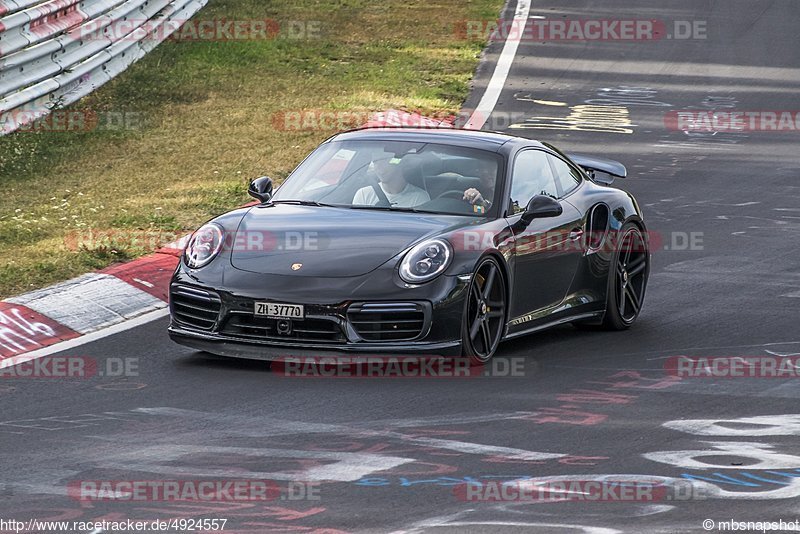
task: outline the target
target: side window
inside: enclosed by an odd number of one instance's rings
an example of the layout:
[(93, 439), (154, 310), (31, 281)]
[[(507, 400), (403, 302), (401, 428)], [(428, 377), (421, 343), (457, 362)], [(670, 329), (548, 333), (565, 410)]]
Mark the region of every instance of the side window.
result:
[(558, 192), (548, 159), (548, 155), (544, 152), (537, 150), (526, 150), (517, 155), (514, 164), (511, 188), (511, 213), (518, 213), (524, 210), (532, 197), (540, 194), (544, 194), (558, 199)]
[(557, 157), (550, 155), (549, 157), (554, 167), (557, 181), (558, 181), (562, 191), (562, 196), (567, 194), (577, 187), (580, 184), (581, 178), (580, 174), (569, 166), (566, 162)]

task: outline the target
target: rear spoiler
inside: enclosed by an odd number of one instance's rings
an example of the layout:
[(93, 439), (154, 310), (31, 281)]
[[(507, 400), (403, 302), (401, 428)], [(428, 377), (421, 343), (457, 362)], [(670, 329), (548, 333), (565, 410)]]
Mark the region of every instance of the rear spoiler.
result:
[(610, 185), (617, 177), (626, 179), (627, 173), (626, 167), (621, 163), (617, 161), (593, 156), (578, 154), (568, 154), (568, 157), (577, 165), (583, 168), (594, 182), (605, 185)]

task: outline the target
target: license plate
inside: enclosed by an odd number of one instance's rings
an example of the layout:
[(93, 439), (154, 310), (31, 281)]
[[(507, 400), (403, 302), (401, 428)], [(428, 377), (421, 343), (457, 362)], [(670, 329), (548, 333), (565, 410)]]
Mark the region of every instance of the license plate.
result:
[(261, 316), (279, 319), (293, 319), (300, 320), (304, 318), (304, 309), (303, 305), (299, 305), (267, 302), (256, 302), (254, 312), (256, 316)]

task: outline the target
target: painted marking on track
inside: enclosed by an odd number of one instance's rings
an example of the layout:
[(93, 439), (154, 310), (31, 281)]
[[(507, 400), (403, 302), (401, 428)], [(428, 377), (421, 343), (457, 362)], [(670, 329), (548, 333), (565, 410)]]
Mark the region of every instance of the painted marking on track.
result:
[[(747, 469), (756, 470), (800, 469), (800, 456), (775, 452), (773, 445), (756, 442), (737, 442), (701, 441), (703, 449), (691, 450), (675, 450), (650, 452), (642, 455), (645, 459), (686, 469), (698, 470), (717, 469), (741, 469), (741, 466), (732, 465), (729, 461), (719, 459), (726, 456), (748, 459)], [(800, 481), (793, 486), (796, 493), (800, 489)]]
[[(405, 464), (415, 462), (415, 458), (409, 458), (363, 453), (352, 453), (237, 447), (180, 445), (157, 445), (119, 454), (98, 463), (96, 467), (103, 469), (118, 469), (124, 471), (138, 471), (173, 476), (244, 478), (276, 480), (327, 481), (351, 482), (359, 480), (373, 473), (388, 470)], [(177, 464), (194, 454), (222, 456), (229, 454), (239, 457), (266, 458), (289, 458), (319, 460), (332, 463), (311, 466), (301, 471), (285, 472), (253, 472), (238, 468), (224, 467), (215, 468), (205, 465), (193, 467)]]
[(130, 422), (140, 420), (142, 415), (150, 415), (132, 410), (127, 412), (109, 412), (40, 417), (41, 418), (0, 421), (0, 428), (31, 429), (49, 431), (58, 431), (67, 429), (86, 428), (93, 426), (103, 426), (112, 421)]
[(584, 102), (589, 105), (606, 106), (640, 106), (663, 107), (671, 107), (672, 104), (654, 100), (658, 92), (657, 90), (647, 87), (623, 86), (609, 88), (602, 88), (597, 91), (598, 98), (587, 100)]
[[(682, 473), (681, 477), (691, 480), (700, 480), (717, 484), (723, 484), (753, 488), (753, 487), (772, 486), (787, 486), (791, 485), (794, 479), (800, 478), (800, 471), (796, 470), (787, 472), (781, 471), (768, 470), (761, 474), (755, 474), (742, 471), (737, 471), (731, 474), (736, 476), (716, 472), (705, 475), (700, 475), (689, 473)], [(788, 482), (771, 478), (765, 478), (765, 474), (774, 477), (781, 477), (790, 481)]]
[[(762, 344), (735, 345), (719, 346), (705, 346), (687, 347), (663, 350), (647, 351), (640, 353), (631, 353), (635, 355), (652, 354), (671, 352), (666, 356), (660, 356), (652, 358), (647, 358), (646, 361), (653, 361), (671, 358), (676, 354), (686, 353), (688, 351), (733, 349), (752, 348), (757, 348), (772, 347), (782, 345), (796, 345), (800, 346), (800, 341), (790, 341), (786, 342), (774, 342)], [(623, 354), (622, 356), (632, 355), (630, 354)], [(769, 352), (766, 348), (765, 351)]]
[(547, 106), (564, 107), (568, 106), (568, 104), (564, 102), (549, 101), (543, 100), (533, 100), (534, 103)]
[(782, 357), (789, 357), (800, 356), (800, 352), (782, 352), (776, 351), (766, 350), (764, 351), (772, 355)]
[(539, 116), (527, 117), (523, 122), (510, 125), (509, 128), (516, 129), (533, 129), (562, 130), (625, 134), (633, 134), (634, 130), (630, 127), (635, 126), (631, 121), (629, 110), (623, 106), (612, 106), (578, 105), (580, 106), (569, 106), (570, 114), (565, 117), (555, 117)]
[(418, 445), (470, 454), (499, 456), (510, 459), (526, 461), (562, 458), (568, 455), (559, 453), (550, 453), (540, 452), (508, 447), (488, 445), (461, 441), (431, 438), (426, 438), (410, 437), (401, 433), (395, 432), (377, 432), (378, 435), (382, 437), (396, 438), (402, 441)]
[(567, 107), (569, 104), (566, 102), (548, 100), (538, 99), (533, 96), (533, 93), (518, 93), (514, 95), (515, 100), (525, 102), (531, 102), (537, 104), (546, 106), (559, 107)]
[[(408, 529), (394, 531), (389, 534), (417, 534), (441, 527), (468, 527), (472, 526), (487, 527), (522, 527), (529, 530), (557, 531), (561, 529), (588, 534), (619, 534), (623, 531), (608, 528), (574, 524), (551, 523), (519, 521), (487, 521), (482, 519), (470, 520), (468, 516), (476, 512), (475, 510), (465, 510), (451, 514), (429, 518), (415, 523)], [(480, 531), (492, 529), (479, 528)], [(496, 509), (502, 509), (502, 506), (497, 506)]]
[(21, 305), (16, 305), (5, 302), (0, 302), (0, 361), (26, 352), (54, 344), (60, 341), (77, 337), (79, 334), (39, 313)]
[[(504, 87), (519, 46), (524, 31), (515, 32), (516, 36), (509, 35), (506, 40), (492, 76), (480, 101), (465, 125), (463, 129), (481, 129), (494, 109)], [(531, 0), (518, 0), (512, 27), (519, 28), (524, 28), (527, 23), (531, 6)]]
[(86, 335), (58, 343), (5, 360), (0, 360), (0, 369), (20, 364), (77, 347), (143, 325), (166, 316), (169, 314), (168, 309), (160, 309), (146, 313), (140, 316)]
[[(546, 460), (565, 458), (569, 454), (544, 452), (446, 439), (421, 437), (390, 430), (372, 430), (361, 425), (329, 424), (288, 421), (272, 418), (265, 419), (225, 414), (202, 412), (164, 407), (140, 408), (142, 412), (155, 415), (166, 415), (212, 422), (217, 429), (222, 429), (229, 435), (260, 437), (272, 435), (323, 433), (340, 433), (355, 438), (380, 438), (391, 439), (420, 446), (457, 452), (463, 454), (486, 455), (522, 461)], [(382, 420), (381, 425), (401, 426), (409, 420), (399, 420), (395, 422)], [(503, 419), (503, 414), (495, 414), (481, 420)], [(519, 419), (518, 412), (513, 412), (513, 418)], [(419, 419), (410, 419), (415, 426)], [(450, 419), (457, 420), (459, 416), (455, 415)]]
[(354, 427), (361, 427), (372, 428), (384, 426), (395, 428), (410, 427), (435, 426), (445, 426), (474, 423), (514, 419), (526, 419), (540, 414), (539, 412), (525, 411), (516, 411), (514, 412), (506, 412), (494, 413), (483, 415), (460, 415), (452, 414), (444, 416), (434, 416), (414, 418), (374, 420), (364, 425), (351, 425)]
[[(709, 419), (675, 420), (663, 424), (663, 427), (700, 436), (739, 437), (787, 436), (800, 436), (800, 414), (782, 414), (737, 418), (739, 419)], [(734, 426), (744, 426), (744, 428), (738, 428)]]

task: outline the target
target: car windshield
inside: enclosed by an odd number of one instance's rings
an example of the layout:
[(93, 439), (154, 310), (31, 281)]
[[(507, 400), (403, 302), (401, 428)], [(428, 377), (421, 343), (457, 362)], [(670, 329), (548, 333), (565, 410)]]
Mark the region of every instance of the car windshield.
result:
[(401, 141), (335, 141), (323, 144), (308, 157), (287, 179), (276, 192), (273, 203), (290, 202), (338, 206), (355, 209), (376, 209), (479, 216), (487, 216), (495, 205), (502, 159), (497, 154), (487, 151), (439, 144)]

